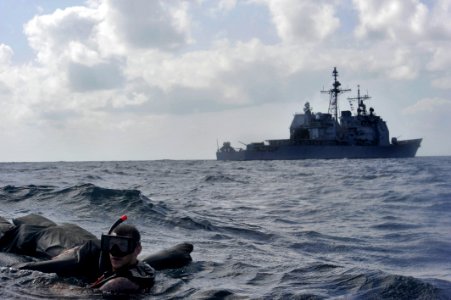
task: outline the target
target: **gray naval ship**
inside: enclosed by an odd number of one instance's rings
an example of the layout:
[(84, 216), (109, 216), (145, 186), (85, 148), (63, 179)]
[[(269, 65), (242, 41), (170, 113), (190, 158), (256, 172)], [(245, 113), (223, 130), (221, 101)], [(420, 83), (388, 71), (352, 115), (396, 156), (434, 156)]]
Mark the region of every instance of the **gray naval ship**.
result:
[(388, 126), (381, 117), (376, 115), (373, 108), (367, 110), (364, 102), (371, 98), (367, 95), (360, 96), (360, 86), (356, 98), (349, 98), (352, 111), (355, 100), (357, 104), (356, 114), (349, 110), (343, 111), (338, 119), (338, 96), (351, 89), (340, 89), (341, 83), (337, 80), (338, 72), (335, 67), (332, 73), (334, 81), (331, 89), (320, 92), (330, 94), (329, 109), (328, 113), (313, 113), (309, 103), (305, 103), (303, 114), (295, 114), (290, 127), (290, 139), (268, 140), (264, 142), (259, 142), (247, 144), (245, 149), (232, 147), (230, 142), (225, 142), (216, 152), (217, 160), (230, 160), (234, 161), (255, 160), (284, 160), (317, 159), (370, 158), (401, 158), (414, 157), (423, 139), (399, 140), (393, 136), (390, 143)]

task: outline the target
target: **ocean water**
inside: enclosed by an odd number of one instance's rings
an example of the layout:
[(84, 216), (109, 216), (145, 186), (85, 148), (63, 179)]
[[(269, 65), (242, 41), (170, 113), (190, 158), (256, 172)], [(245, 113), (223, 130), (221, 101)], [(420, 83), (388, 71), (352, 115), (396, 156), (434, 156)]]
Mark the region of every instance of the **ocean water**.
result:
[[(143, 237), (143, 254), (150, 254), (184, 241), (194, 244), (193, 263), (181, 269), (158, 272), (156, 284), (149, 294), (137, 295), (135, 299), (400, 299), (451, 299), (451, 157), (419, 157), (411, 159), (330, 160), (226, 162), (210, 161), (170, 161), (11, 163), (0, 163), (0, 215), (10, 220), (34, 212), (58, 222), (75, 223), (99, 236), (122, 214), (128, 214), (129, 221), (141, 230)], [(103, 298), (99, 294), (84, 287), (74, 279), (0, 266), (0, 299), (51, 299)]]

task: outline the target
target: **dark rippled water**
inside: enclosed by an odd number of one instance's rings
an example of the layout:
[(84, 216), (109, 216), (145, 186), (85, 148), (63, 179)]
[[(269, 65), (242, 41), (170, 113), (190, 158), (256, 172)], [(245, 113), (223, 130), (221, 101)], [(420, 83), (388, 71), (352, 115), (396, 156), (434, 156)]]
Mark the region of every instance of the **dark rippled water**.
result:
[[(10, 219), (30, 213), (38, 213), (55, 221), (76, 223), (99, 236), (124, 212), (143, 232), (144, 254), (150, 254), (185, 240), (194, 244), (193, 263), (183, 269), (159, 272), (156, 285), (149, 294), (141, 295), (137, 299), (170, 299), (174, 298), (215, 299), (451, 299), (451, 157), (420, 157), (412, 159), (369, 160), (326, 160), (243, 162), (186, 161), (15, 163), (0, 164), (0, 215)], [(74, 279), (1, 267), (0, 298), (34, 299), (51, 298), (96, 298), (101, 296), (83, 287)]]

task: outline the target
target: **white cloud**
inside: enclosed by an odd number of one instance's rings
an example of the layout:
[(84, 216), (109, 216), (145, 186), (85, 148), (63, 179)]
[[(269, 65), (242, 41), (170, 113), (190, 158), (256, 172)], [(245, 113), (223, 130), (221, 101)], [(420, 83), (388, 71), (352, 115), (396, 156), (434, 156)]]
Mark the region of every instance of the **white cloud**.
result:
[(0, 44), (0, 65), (6, 65), (10, 64), (11, 60), (12, 57), (14, 53), (10, 46), (4, 44)]
[(125, 67), (124, 63), (128, 57), (139, 56), (141, 52), (150, 49), (157, 49), (170, 50), (178, 48), (188, 42), (190, 22), (187, 12), (188, 6), (185, 2), (151, 1), (134, 1), (130, 3), (116, 0), (92, 1), (88, 7), (74, 7), (56, 11), (50, 15), (35, 16), (31, 21), (26, 24), (25, 29), (30, 44), (37, 53), (38, 61), (47, 68), (52, 68), (60, 73), (66, 73), (67, 85), (74, 91), (80, 92), (116, 88), (121, 88), (125, 81), (123, 73)]
[[(128, 73), (131, 78), (144, 79), (146, 84), (157, 87), (168, 94), (174, 89), (183, 88), (212, 91), (210, 102), (243, 104), (248, 103), (251, 98), (256, 102), (257, 97), (250, 97), (245, 90), (250, 88), (249, 84), (257, 81), (264, 76), (269, 79), (268, 84), (272, 87), (271, 81), (276, 81), (280, 74), (281, 67), (289, 64), (288, 58), (278, 58), (278, 52), (277, 48), (265, 46), (256, 39), (247, 43), (238, 43), (234, 44), (220, 43), (208, 51), (198, 51), (177, 56), (151, 51), (128, 59)], [(258, 68), (267, 68), (267, 72), (258, 72)], [(144, 62), (149, 68), (141, 67)], [(245, 76), (250, 76), (246, 81)]]
[(432, 47), (431, 45), (430, 53), (432, 53), (432, 57), (426, 66), (430, 71), (448, 71), (451, 66), (451, 57), (450, 53), (451, 49), (451, 39), (447, 42), (436, 42)]
[(104, 60), (98, 50), (78, 41), (71, 41), (66, 45), (67, 47), (66, 53), (67, 55), (66, 59), (74, 63), (78, 63), (90, 66), (98, 64), (104, 62)]
[(39, 62), (48, 66), (58, 64), (74, 51), (71, 47), (80, 47), (80, 43), (86, 49), (97, 49), (95, 31), (95, 27), (99, 22), (101, 16), (98, 15), (96, 10), (85, 7), (73, 7), (62, 10), (58, 9), (53, 14), (36, 16), (24, 26), (24, 31), (29, 41), (30, 46), (36, 51)]
[(392, 55), (393, 59), (387, 73), (390, 78), (397, 79), (411, 79), (416, 78), (419, 66), (419, 62), (416, 60), (415, 56), (410, 49), (403, 48), (399, 48), (394, 50)]
[(169, 50), (180, 48), (189, 41), (191, 23), (188, 12), (189, 6), (187, 2), (165, 1), (156, 1), (138, 0), (132, 1), (108, 0), (104, 2), (105, 8), (105, 21), (109, 27), (113, 28), (120, 41), (125, 42), (128, 47), (137, 48), (153, 48)]
[[(447, 100), (442, 98), (425, 98), (418, 101), (414, 104), (404, 109), (404, 113), (409, 114), (427, 114), (428, 116), (432, 113), (439, 113), (448, 115), (451, 114), (451, 100)], [(441, 119), (436, 116), (435, 119)]]
[(310, 43), (324, 40), (338, 29), (341, 21), (335, 15), (335, 6), (328, 1), (316, 1), (314, 2), (306, 0), (260, 0), (260, 2), (267, 3), (271, 13), (273, 22), (275, 25), (280, 38), (285, 42), (290, 43)]
[(423, 36), (428, 15), (428, 7), (418, 0), (352, 0), (357, 9), (359, 16), (359, 24), (356, 29), (355, 32), (358, 37), (369, 37), (372, 39), (389, 39), (395, 41), (400, 39), (405, 40), (411, 40)]
[[(380, 42), (391, 43), (395, 49), (404, 44), (404, 48), (409, 48), (409, 57), (418, 57), (415, 59), (425, 61), (425, 68), (432, 71), (440, 71), (449, 69), (451, 66), (451, 60), (448, 54), (451, 49), (451, 26), (448, 25), (451, 18), (451, 0), (441, 0), (433, 1), (428, 6), (426, 2), (419, 0), (352, 0), (358, 12), (359, 23), (355, 30), (356, 36), (361, 39), (365, 39), (374, 44)], [(403, 78), (413, 70), (412, 66), (402, 66), (401, 64), (393, 74), (400, 74), (393, 78)]]

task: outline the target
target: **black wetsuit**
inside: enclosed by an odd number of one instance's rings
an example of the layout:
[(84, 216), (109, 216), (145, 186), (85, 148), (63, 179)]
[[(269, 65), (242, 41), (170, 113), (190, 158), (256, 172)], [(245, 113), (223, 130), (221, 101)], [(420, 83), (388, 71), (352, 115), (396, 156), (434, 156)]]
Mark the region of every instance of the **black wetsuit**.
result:
[(108, 271), (103, 274), (97, 281), (90, 286), (92, 288), (100, 288), (109, 281), (115, 278), (123, 277), (128, 279), (139, 286), (140, 289), (143, 290), (150, 289), (154, 285), (155, 279), (155, 271), (149, 264), (140, 261), (137, 265), (125, 269), (121, 269), (117, 271)]

